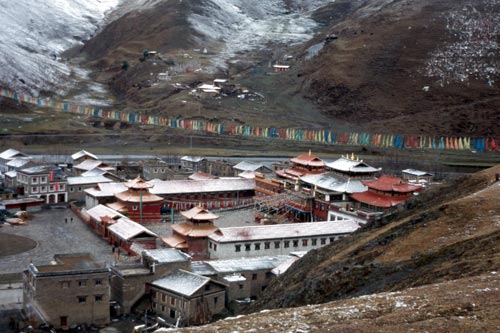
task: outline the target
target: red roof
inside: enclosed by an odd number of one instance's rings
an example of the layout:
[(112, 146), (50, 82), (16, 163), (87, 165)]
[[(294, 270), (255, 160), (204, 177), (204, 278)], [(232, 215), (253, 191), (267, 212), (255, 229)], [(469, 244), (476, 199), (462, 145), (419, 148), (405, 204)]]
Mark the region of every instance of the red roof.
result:
[(386, 175), (382, 175), (377, 179), (369, 181), (362, 181), (363, 184), (371, 189), (387, 192), (408, 193), (421, 190), (421, 186), (409, 184), (402, 179), (398, 177), (393, 177)]
[(397, 205), (407, 200), (407, 198), (395, 197), (388, 196), (366, 191), (368, 192), (364, 192), (351, 194), (351, 198), (357, 201), (377, 207), (385, 208), (389, 208)]
[(218, 218), (219, 216), (216, 215), (201, 207), (196, 206), (187, 211), (183, 211), (179, 213), (188, 219), (200, 221), (213, 220)]
[(325, 167), (325, 163), (322, 160), (315, 156), (310, 153), (305, 153), (289, 160), (293, 163), (298, 164), (306, 166), (319, 167)]

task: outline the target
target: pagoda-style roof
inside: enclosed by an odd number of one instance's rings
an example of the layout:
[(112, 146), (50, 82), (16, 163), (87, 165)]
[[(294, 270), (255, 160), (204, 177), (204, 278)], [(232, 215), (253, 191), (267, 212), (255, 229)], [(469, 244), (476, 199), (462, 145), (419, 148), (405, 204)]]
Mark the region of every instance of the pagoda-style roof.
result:
[(305, 153), (289, 160), (293, 163), (298, 164), (303, 166), (316, 167), (325, 167), (325, 165), (324, 161), (317, 157), (318, 156), (312, 155), (310, 151), (309, 153)]
[(201, 221), (214, 220), (220, 217), (210, 212), (207, 209), (197, 206), (189, 210), (180, 212), (180, 214), (190, 220)]
[(161, 238), (162, 241), (167, 245), (172, 248), (179, 249), (188, 249), (188, 245), (185, 239), (179, 236), (180, 235), (173, 235)]
[(144, 202), (142, 203), (151, 202), (159, 202), (163, 200), (163, 198), (157, 195), (150, 193), (149, 189), (155, 186), (147, 182), (140, 177), (137, 177), (136, 179), (126, 182), (125, 185), (129, 189), (123, 192), (115, 194), (115, 197), (119, 200), (125, 202)]
[(169, 227), (174, 231), (174, 235), (177, 234), (186, 237), (199, 238), (208, 237), (220, 229), (211, 223), (204, 223), (200, 224), (189, 222), (185, 222), (178, 224), (174, 224)]
[(127, 182), (125, 184), (128, 188), (137, 190), (148, 189), (154, 187), (154, 185), (146, 181), (139, 176), (134, 179)]
[(387, 175), (383, 175), (376, 180), (368, 181), (364, 181), (363, 184), (371, 189), (387, 192), (408, 193), (421, 190), (423, 188), (418, 185), (414, 185), (407, 183), (402, 179), (398, 177), (392, 177)]

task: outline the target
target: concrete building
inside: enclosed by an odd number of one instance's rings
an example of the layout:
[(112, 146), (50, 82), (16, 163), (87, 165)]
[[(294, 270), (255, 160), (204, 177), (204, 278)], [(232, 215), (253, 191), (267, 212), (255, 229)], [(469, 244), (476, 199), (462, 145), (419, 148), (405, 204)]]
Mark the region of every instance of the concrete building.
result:
[(402, 170), (402, 178), (406, 181), (412, 183), (423, 184), (427, 184), (432, 182), (434, 175), (430, 173), (423, 171), (412, 169), (404, 169), (406, 170)]
[(212, 259), (224, 259), (244, 257), (266, 256), (287, 255), (291, 252), (302, 251), (308, 251), (331, 243), (356, 231), (360, 226), (355, 222), (351, 220), (342, 220), (344, 221), (328, 222), (299, 223), (258, 226), (221, 228), (216, 232), (208, 237), (209, 245), (208, 243), (209, 257)]
[(183, 156), (181, 159), (181, 167), (186, 170), (194, 172), (199, 171), (205, 171), (206, 169), (206, 164), (207, 160), (203, 157), (187, 156)]
[(148, 286), (151, 293), (152, 305), (153, 310), (161, 317), (172, 324), (179, 323), (180, 326), (184, 326), (204, 324), (210, 322), (212, 317), (224, 311), (225, 307), (225, 290), (226, 286), (222, 283), (200, 275), (183, 270), (177, 270), (162, 278), (151, 282)]
[(112, 180), (102, 175), (98, 176), (89, 176), (69, 177), (67, 178), (68, 192), (68, 201), (85, 201), (85, 190), (96, 186), (100, 183), (108, 183), (112, 182)]
[(145, 285), (164, 276), (173, 271), (179, 269), (190, 270), (190, 257), (178, 250), (172, 249), (155, 249), (153, 250), (146, 250), (141, 253), (142, 262), (133, 264), (123, 265), (116, 265), (111, 267), (111, 299), (120, 305), (120, 309), (117, 314), (127, 314), (131, 313), (136, 305), (140, 304), (145, 295)]
[(22, 169), (17, 172), (17, 185), (19, 194), (29, 197), (35, 197), (44, 199), (47, 205), (48, 204), (66, 203), (68, 201), (67, 186), (67, 182), (60, 168), (49, 166), (38, 166), (29, 168)]
[(0, 173), (3, 173), (9, 171), (9, 169), (7, 165), (7, 163), (15, 159), (24, 158), (29, 158), (29, 156), (15, 149), (8, 149), (0, 153)]
[(109, 270), (105, 265), (97, 262), (88, 254), (67, 254), (54, 256), (55, 263), (50, 265), (30, 265), (23, 275), (23, 308), (31, 325), (35, 327), (42, 323), (52, 325), (57, 329), (62, 329), (66, 330), (73, 325), (82, 324), (102, 326), (109, 324), (110, 318), (109, 303), (110, 299)]

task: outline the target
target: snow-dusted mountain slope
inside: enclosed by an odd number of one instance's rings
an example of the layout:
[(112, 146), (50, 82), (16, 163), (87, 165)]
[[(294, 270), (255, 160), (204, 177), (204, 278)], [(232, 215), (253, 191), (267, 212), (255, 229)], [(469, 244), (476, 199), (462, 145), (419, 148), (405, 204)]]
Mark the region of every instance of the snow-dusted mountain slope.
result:
[(194, 29), (203, 36), (213, 40), (223, 42), (222, 49), (219, 54), (216, 65), (223, 66), (226, 60), (235, 56), (238, 52), (251, 50), (264, 46), (270, 42), (280, 42), (288, 45), (307, 41), (312, 38), (317, 23), (309, 17), (312, 11), (334, 1), (330, 0), (294, 0), (290, 1), (278, 0), (261, 1), (257, 0), (205, 0), (199, 4), (200, 9), (190, 15), (188, 20)]
[(79, 43), (93, 34), (103, 20), (106, 12), (118, 5), (119, 0), (15, 0), (0, 0), (0, 19), (2, 23), (0, 43), (0, 83), (21, 91), (27, 91), (35, 95), (42, 90), (50, 90), (61, 91), (68, 83), (68, 78), (72, 68), (60, 61), (59, 56), (62, 52)]

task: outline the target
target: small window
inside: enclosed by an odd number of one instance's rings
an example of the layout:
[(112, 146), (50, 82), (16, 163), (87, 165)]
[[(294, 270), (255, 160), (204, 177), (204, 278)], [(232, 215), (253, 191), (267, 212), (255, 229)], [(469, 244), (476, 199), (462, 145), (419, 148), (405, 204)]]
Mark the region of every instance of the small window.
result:
[(170, 309), (170, 316), (171, 318), (175, 318), (176, 314), (176, 313), (175, 309)]
[(152, 294), (152, 298), (155, 299), (156, 299), (157, 295), (156, 291), (153, 291)]
[(260, 243), (255, 243), (254, 246), (255, 246), (255, 250), (260, 250)]
[(235, 252), (241, 252), (241, 245), (235, 245)]
[(214, 244), (214, 251), (217, 251), (217, 244)]
[(86, 303), (86, 298), (88, 297), (84, 296), (78, 296), (77, 299), (78, 299), (78, 303), (82, 304)]
[(325, 245), (326, 243), (326, 238), (321, 238), (321, 245)]
[(314, 239), (311, 239), (312, 246), (316, 246), (317, 244), (317, 239), (313, 238)]
[(257, 280), (257, 274), (252, 274), (252, 280)]
[(270, 242), (266, 242), (264, 243), (265, 247), (264, 245), (265, 249), (270, 249)]
[(275, 241), (274, 244), (275, 249), (281, 248), (280, 247), (280, 242), (279, 241)]
[(214, 305), (216, 305), (218, 301), (218, 297), (214, 297)]
[(79, 280), (78, 282), (78, 286), (81, 287), (86, 286), (87, 284), (87, 280)]
[(261, 291), (264, 291), (267, 287), (267, 285), (265, 285), (261, 287)]
[(69, 288), (71, 284), (71, 282), (69, 281), (62, 281), (61, 284), (61, 288)]
[(240, 290), (243, 289), (244, 285), (243, 284), (239, 284), (239, 288)]
[(161, 307), (161, 311), (164, 312), (165, 312), (166, 308), (163, 304)]
[(307, 247), (308, 245), (308, 239), (303, 239), (302, 241), (302, 245), (303, 247)]
[(209, 291), (210, 289), (210, 284), (206, 284), (208, 285), (205, 285), (205, 291)]
[(245, 244), (245, 251), (251, 251), (251, 244)]
[(103, 300), (103, 295), (95, 295), (95, 302), (99, 302)]
[[(78, 192), (82, 192), (82, 188), (80, 185), (78, 188)], [(61, 189), (62, 191), (62, 188)]]
[(162, 302), (166, 302), (166, 294), (162, 294), (161, 299), (162, 297)]
[(74, 192), (74, 188), (72, 187), (69, 188), (70, 192)]
[(286, 240), (288, 241), (284, 241), (284, 248), (289, 248), (290, 244), (290, 241)]
[(335, 238), (333, 237), (331, 237), (329, 238), (330, 242), (331, 243), (335, 241)]
[(137, 211), (138, 210), (138, 206), (134, 205), (133, 204), (132, 209), (133, 211)]
[(209, 242), (209, 248), (212, 249), (212, 242)]
[(298, 240), (293, 240), (293, 247), (298, 247)]
[(174, 297), (170, 297), (170, 305), (175, 305), (175, 298)]
[(100, 279), (96, 279), (95, 281), (95, 285), (102, 285), (102, 280)]

